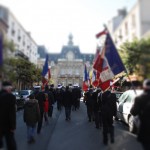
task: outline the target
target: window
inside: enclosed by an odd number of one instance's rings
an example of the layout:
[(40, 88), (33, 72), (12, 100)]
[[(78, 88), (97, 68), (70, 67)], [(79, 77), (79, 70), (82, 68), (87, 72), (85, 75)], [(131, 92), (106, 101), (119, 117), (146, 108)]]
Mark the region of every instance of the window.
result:
[(132, 28), (135, 28), (136, 27), (136, 23), (135, 14), (133, 14), (132, 17), (132, 22), (131, 20), (132, 24)]
[(125, 26), (125, 34), (128, 35), (128, 23), (126, 21)]

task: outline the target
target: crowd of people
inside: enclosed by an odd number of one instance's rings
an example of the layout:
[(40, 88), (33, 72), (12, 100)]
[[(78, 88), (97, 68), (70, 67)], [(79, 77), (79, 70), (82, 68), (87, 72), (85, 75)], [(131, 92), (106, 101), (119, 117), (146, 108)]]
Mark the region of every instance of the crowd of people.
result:
[[(77, 86), (72, 87), (68, 86), (64, 87), (60, 84), (56, 89), (52, 86), (46, 85), (44, 90), (35, 89), (33, 93), (29, 96), (29, 100), (25, 104), (23, 114), (23, 119), (26, 124), (27, 128), (27, 140), (29, 144), (34, 143), (35, 141), (35, 133), (40, 134), (42, 126), (44, 120), (48, 125), (48, 117), (52, 117), (53, 113), (53, 105), (56, 101), (58, 111), (61, 111), (63, 106), (65, 109), (65, 120), (70, 122), (71, 118), (71, 111), (75, 111), (80, 108), (80, 99), (82, 95), (81, 89)], [(99, 88), (94, 89), (91, 85), (88, 90), (84, 94), (84, 102), (87, 109), (87, 117), (89, 122), (94, 121), (96, 129), (102, 129), (103, 138), (103, 142), (106, 146), (110, 140), (112, 144), (115, 142), (114, 127), (113, 122), (117, 112), (116, 99), (116, 94), (112, 93), (110, 89), (103, 91)], [(16, 142), (14, 136), (14, 132), (16, 128), (16, 100), (15, 96), (11, 92), (12, 88), (12, 84), (6, 81), (2, 83), (2, 89), (0, 92), (0, 149), (3, 148), (3, 136), (6, 140), (7, 150), (17, 150)], [(150, 140), (150, 132), (149, 128), (150, 124), (149, 117), (150, 119), (150, 80), (144, 80), (143, 85), (144, 93), (141, 95), (135, 98), (135, 102), (131, 110), (131, 114), (135, 116), (139, 114), (140, 122), (140, 127), (138, 135), (138, 139), (142, 144), (145, 150), (150, 150), (149, 138)], [(144, 113), (146, 109), (147, 113)]]
[[(116, 101), (116, 95), (109, 90), (108, 90), (104, 92), (100, 90), (100, 88), (93, 89), (93, 88), (91, 85), (89, 89), (84, 95), (84, 101), (86, 105), (87, 109), (87, 113), (89, 121), (89, 122), (94, 121), (95, 121), (95, 126), (97, 129), (102, 128), (103, 130), (103, 142), (106, 146), (108, 143), (108, 137), (110, 137), (110, 139), (111, 143), (114, 143), (114, 134), (113, 117), (117, 116), (116, 115), (117, 110)], [(109, 135), (110, 133), (110, 136)]]
[[(56, 101), (57, 105), (57, 108), (60, 112), (63, 106), (65, 109), (65, 120), (67, 121), (71, 120), (71, 111), (79, 109), (80, 106), (81, 90), (78, 86), (70, 87), (68, 86), (64, 87), (60, 85), (59, 85), (55, 90), (53, 85), (50, 86), (46, 85), (44, 90), (40, 90), (39, 88), (35, 88), (32, 94), (30, 95), (29, 95), (28, 99), (25, 103), (23, 113), (23, 119), (26, 125), (27, 129), (27, 140), (28, 144), (35, 143), (35, 133), (40, 134), (41, 132), (42, 127), (44, 120), (46, 124), (49, 124), (48, 119), (49, 121), (48, 117), (52, 117), (53, 113), (53, 106)], [(0, 145), (0, 149), (4, 148), (3, 139), (4, 137), (6, 140), (6, 145), (8, 150), (17, 150), (17, 147), (15, 139), (14, 132), (16, 128), (16, 98), (12, 93), (13, 85), (9, 82), (6, 81), (2, 83), (2, 89), (0, 92)]]

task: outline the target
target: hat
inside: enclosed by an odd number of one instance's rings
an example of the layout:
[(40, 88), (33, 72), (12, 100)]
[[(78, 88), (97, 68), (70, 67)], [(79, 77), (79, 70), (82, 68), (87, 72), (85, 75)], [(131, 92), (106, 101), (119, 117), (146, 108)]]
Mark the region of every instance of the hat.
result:
[(10, 86), (11, 86), (13, 85), (9, 82), (8, 81), (4, 81), (2, 84), (3, 87)]
[(143, 83), (143, 88), (146, 89), (150, 90), (150, 79), (145, 79)]
[(5, 80), (2, 84), (2, 88), (5, 89), (10, 89), (11, 88), (12, 90), (12, 84), (10, 82), (6, 81)]

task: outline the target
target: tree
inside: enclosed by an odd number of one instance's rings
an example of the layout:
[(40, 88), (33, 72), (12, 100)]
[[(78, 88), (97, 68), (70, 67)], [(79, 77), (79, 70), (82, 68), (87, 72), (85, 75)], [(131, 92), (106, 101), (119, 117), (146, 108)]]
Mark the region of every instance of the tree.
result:
[(133, 72), (139, 76), (142, 76), (144, 78), (149, 78), (150, 76), (150, 59), (150, 37), (149, 39), (145, 39), (139, 40), (135, 39), (133, 42), (125, 42), (121, 47), (119, 51), (123, 61), (129, 73), (130, 74), (134, 73)]
[(37, 68), (34, 64), (24, 59), (20, 58), (11, 58), (7, 60), (7, 64), (9, 67), (9, 69), (7, 69), (7, 74), (9, 75), (8, 78), (12, 81), (14, 81), (14, 85), (15, 83), (17, 89), (22, 89), (22, 88), (24, 89), (32, 87), (33, 83), (35, 82), (39, 82), (41, 77), (41, 69)]

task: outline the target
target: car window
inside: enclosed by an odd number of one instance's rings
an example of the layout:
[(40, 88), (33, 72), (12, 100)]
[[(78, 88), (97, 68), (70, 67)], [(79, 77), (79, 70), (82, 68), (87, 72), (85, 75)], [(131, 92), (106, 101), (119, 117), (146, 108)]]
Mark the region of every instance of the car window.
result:
[(118, 100), (119, 102), (120, 103), (124, 101), (127, 97), (128, 96), (127, 93), (123, 93)]
[(129, 95), (128, 96), (126, 100), (126, 102), (131, 102), (133, 98), (133, 96)]
[(23, 95), (29, 95), (29, 92), (27, 91), (20, 91), (20, 94)]

